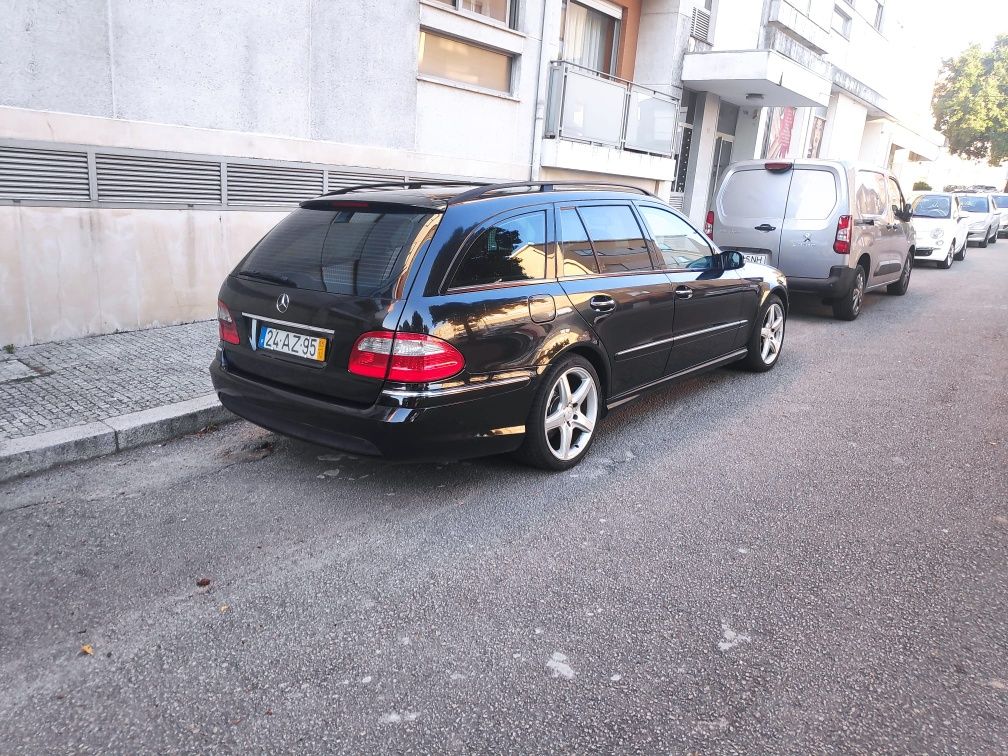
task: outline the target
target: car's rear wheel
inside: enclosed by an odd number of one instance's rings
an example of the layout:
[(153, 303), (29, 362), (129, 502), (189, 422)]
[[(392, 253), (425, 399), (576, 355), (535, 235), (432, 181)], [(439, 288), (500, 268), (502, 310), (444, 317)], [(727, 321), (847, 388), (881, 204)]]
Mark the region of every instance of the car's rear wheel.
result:
[(782, 300), (774, 294), (769, 296), (759, 312), (748, 345), (748, 350), (744, 363), (748, 369), (757, 372), (765, 372), (777, 365), (783, 345), (786, 321), (786, 314)]
[(859, 317), (863, 302), (864, 291), (866, 283), (866, 274), (864, 268), (858, 265), (850, 292), (833, 303), (833, 311), (835, 318), (851, 321)]
[(950, 247), (945, 258), (937, 263), (937, 267), (941, 269), (949, 269), (952, 265), (954, 255), (951, 246)]
[[(966, 256), (966, 251), (967, 245), (963, 244), (962, 248), (955, 254), (955, 259), (961, 261), (965, 260)], [(955, 249), (956, 245), (955, 239), (953, 242), (953, 249)]]
[[(913, 252), (908, 252), (900, 278), (896, 282), (892, 283), (887, 286), (887, 292), (893, 295), (902, 296), (907, 292), (913, 267)], [(952, 250), (955, 246), (954, 240), (952, 243)]]
[(560, 361), (547, 372), (534, 401), (526, 425), (525, 441), (517, 454), (524, 462), (544, 469), (563, 470), (573, 467), (584, 457), (594, 438), (594, 431), (601, 415), (601, 395), (597, 373), (591, 364), (584, 358), (574, 355)]

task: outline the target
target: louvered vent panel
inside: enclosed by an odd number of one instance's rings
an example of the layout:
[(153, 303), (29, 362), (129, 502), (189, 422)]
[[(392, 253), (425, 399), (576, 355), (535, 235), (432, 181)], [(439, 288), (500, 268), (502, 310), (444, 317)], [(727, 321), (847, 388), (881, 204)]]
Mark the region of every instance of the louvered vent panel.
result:
[(219, 163), (182, 159), (106, 154), (98, 153), (96, 157), (96, 168), (99, 200), (109, 202), (142, 202), (198, 204), (221, 204), (221, 180)]
[(228, 205), (294, 205), (301, 201), (317, 196), (323, 192), (323, 170), (317, 169), (229, 163), (227, 167), (228, 197)]
[(375, 174), (343, 172), (330, 170), (328, 180), (328, 187), (330, 191), (353, 186), (387, 182), (393, 182), (405, 179), (404, 175)]
[(677, 210), (682, 211), (684, 203), (684, 194), (671, 193), (668, 203), (671, 207)]
[(710, 13), (705, 10), (694, 7), (692, 13), (691, 36), (704, 42), (709, 42)]
[(0, 199), (48, 199), (86, 201), (90, 200), (87, 154), (82, 152), (9, 147), (0, 147)]

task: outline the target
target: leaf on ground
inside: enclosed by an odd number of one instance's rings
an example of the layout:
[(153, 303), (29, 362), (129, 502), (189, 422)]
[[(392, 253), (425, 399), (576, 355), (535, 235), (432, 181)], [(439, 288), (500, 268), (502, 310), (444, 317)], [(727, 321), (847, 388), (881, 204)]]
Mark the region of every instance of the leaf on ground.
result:
[(224, 603), (224, 604), (220, 605), (219, 610), (221, 613), (225, 613), (229, 611), (230, 611), (230, 607), (228, 604)]
[(80, 649), (80, 654), (83, 655), (93, 656), (94, 652), (94, 647), (90, 644), (83, 644)]
[(211, 579), (207, 577), (201, 577), (196, 581), (196, 585), (201, 588), (207, 587), (211, 585)]

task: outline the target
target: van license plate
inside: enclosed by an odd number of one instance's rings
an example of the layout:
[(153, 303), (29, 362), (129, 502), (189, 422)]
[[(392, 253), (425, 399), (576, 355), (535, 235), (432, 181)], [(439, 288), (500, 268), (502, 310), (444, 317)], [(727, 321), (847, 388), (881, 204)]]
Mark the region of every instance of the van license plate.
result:
[(325, 358), (326, 342), (324, 338), (308, 336), (261, 325), (258, 342), (258, 348), (280, 352), (315, 361), (323, 362)]
[(743, 253), (743, 257), (746, 262), (756, 263), (765, 265), (768, 264), (769, 255), (763, 254)]

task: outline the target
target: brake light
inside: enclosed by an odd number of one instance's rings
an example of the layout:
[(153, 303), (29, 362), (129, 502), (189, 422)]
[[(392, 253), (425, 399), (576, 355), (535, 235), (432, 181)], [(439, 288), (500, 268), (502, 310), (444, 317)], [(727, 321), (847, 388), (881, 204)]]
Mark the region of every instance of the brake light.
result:
[(784, 172), (793, 168), (793, 162), (767, 162), (764, 166), (765, 170), (772, 172)]
[(425, 334), (407, 333), (394, 333), (390, 331), (367, 332), (359, 337), (351, 352), (348, 368), (350, 373), (366, 377), (409, 383), (423, 383), (440, 380), (456, 375), (465, 367), (464, 357), (458, 350), (446, 341)]
[(836, 253), (841, 254), (849, 254), (850, 250), (851, 230), (851, 223), (852, 217), (849, 215), (841, 215), (838, 220), (836, 233), (833, 248)]
[(713, 240), (713, 235), (714, 213), (711, 209), (707, 214), (704, 226), (704, 232), (707, 237)]
[(240, 339), (235, 322), (228, 308), (222, 301), (218, 300), (218, 312), (219, 334), (221, 341), (233, 344), (240, 344)]

